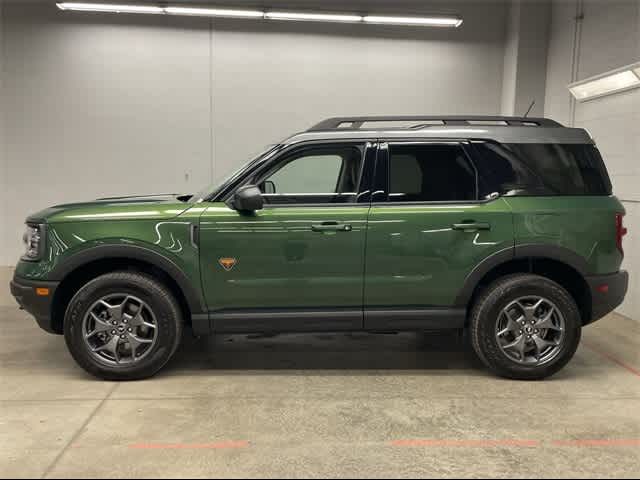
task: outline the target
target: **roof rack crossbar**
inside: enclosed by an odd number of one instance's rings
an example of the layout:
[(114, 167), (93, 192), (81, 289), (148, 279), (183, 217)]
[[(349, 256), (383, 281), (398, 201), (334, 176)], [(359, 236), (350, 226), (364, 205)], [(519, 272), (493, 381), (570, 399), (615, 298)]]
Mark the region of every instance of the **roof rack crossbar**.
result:
[[(534, 117), (494, 116), (360, 116), (356, 117), (335, 117), (326, 119), (311, 127), (307, 131), (346, 130), (360, 130), (365, 122), (410, 122), (415, 121), (416, 125), (405, 126), (401, 128), (415, 128), (419, 126), (419, 122), (428, 122), (441, 121), (445, 126), (458, 125), (468, 126), (476, 123), (489, 122), (503, 122), (509, 126), (521, 126), (562, 127), (560, 123), (550, 119)], [(341, 126), (344, 124), (351, 124), (346, 126)]]

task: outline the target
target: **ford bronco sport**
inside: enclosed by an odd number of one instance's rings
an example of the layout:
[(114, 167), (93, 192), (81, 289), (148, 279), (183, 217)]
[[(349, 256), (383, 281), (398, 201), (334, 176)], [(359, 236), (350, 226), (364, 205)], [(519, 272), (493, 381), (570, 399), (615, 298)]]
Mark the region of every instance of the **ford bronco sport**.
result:
[(10, 291), (47, 332), (63, 334), (72, 356), (87, 372), (105, 379), (136, 379), (151, 376), (167, 363), (178, 347), (184, 325), (190, 325), (196, 335), (221, 333), (351, 331), (382, 332), (465, 329), (482, 363), (498, 375), (518, 379), (541, 379), (561, 370), (577, 350), (582, 327), (604, 316), (623, 301), (629, 279), (621, 269), (624, 208), (614, 195), (602, 158), (587, 132), (541, 118), (491, 117), (359, 117), (329, 119), (272, 147), (217, 186), (196, 194), (111, 198), (52, 207), (26, 218), (25, 253), (16, 268)]

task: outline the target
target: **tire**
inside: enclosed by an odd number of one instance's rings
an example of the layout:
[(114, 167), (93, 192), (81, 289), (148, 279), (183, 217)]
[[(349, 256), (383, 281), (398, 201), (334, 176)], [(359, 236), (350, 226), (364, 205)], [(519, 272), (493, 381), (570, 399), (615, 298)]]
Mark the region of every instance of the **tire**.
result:
[[(505, 378), (524, 380), (537, 380), (546, 378), (556, 373), (566, 365), (574, 355), (580, 340), (582, 323), (579, 311), (573, 298), (565, 289), (555, 282), (544, 277), (531, 274), (515, 274), (500, 278), (491, 284), (482, 292), (472, 308), (470, 319), (470, 334), (473, 347), (480, 360), (494, 373)], [(533, 323), (526, 321), (532, 318), (540, 319), (552, 310), (551, 323)], [(534, 329), (536, 325), (545, 325), (551, 328)], [(512, 323), (508, 319), (519, 319)], [(537, 310), (532, 307), (539, 304)]]
[(135, 380), (151, 377), (167, 363), (176, 351), (182, 335), (183, 321), (181, 310), (176, 300), (167, 287), (150, 276), (140, 273), (123, 271), (105, 274), (95, 278), (82, 287), (71, 300), (66, 310), (64, 322), (64, 335), (67, 346), (74, 360), (88, 373), (106, 380)]

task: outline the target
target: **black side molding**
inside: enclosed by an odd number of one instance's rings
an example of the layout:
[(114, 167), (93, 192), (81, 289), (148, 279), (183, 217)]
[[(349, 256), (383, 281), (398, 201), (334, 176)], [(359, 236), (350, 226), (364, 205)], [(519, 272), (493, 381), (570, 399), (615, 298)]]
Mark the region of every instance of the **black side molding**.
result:
[(284, 310), (268, 309), (227, 310), (211, 312), (209, 316), (211, 323), (211, 330), (216, 333), (245, 333), (278, 332), (298, 333), (303, 332), (338, 331), (350, 331), (362, 329), (363, 314), (361, 308), (351, 309), (288, 309)]
[[(276, 309), (237, 309), (210, 312), (210, 333), (254, 333), (267, 332), (290, 333), (318, 332), (357, 331), (411, 331), (451, 329), (463, 328), (466, 317), (466, 308), (456, 308), (422, 307), (424, 308), (379, 307), (362, 310), (358, 308)], [(196, 318), (193, 317), (194, 332), (203, 336), (206, 332), (206, 319), (201, 315), (197, 320), (198, 328), (196, 332)]]
[(364, 330), (387, 331), (412, 331), (450, 329), (454, 329), (463, 328), (466, 320), (466, 309), (462, 308), (435, 308), (373, 308), (365, 310)]
[(208, 313), (201, 313), (197, 314), (191, 314), (191, 323), (194, 335), (199, 336), (205, 336), (210, 334), (211, 332), (210, 322)]

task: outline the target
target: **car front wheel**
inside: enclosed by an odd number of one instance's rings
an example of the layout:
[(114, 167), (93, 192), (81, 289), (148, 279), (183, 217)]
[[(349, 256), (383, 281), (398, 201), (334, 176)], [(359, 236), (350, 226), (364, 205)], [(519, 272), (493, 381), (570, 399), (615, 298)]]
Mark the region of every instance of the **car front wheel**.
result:
[(168, 362), (177, 349), (182, 333), (182, 315), (175, 298), (165, 286), (150, 276), (135, 272), (114, 272), (99, 276), (82, 287), (71, 300), (67, 308), (64, 325), (65, 339), (70, 352), (79, 365), (94, 376), (109, 380), (131, 380), (145, 378), (153, 375)]

